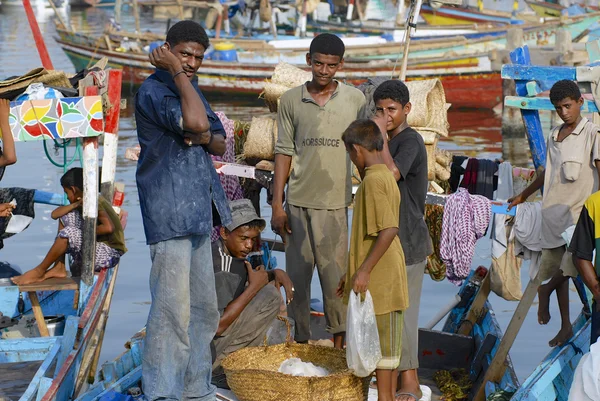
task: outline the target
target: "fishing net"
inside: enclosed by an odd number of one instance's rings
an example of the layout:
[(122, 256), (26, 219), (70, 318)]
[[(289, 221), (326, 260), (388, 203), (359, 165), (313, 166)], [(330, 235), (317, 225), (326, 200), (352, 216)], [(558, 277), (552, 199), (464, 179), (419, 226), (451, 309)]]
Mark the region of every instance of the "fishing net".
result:
[(441, 370), (436, 372), (433, 377), (438, 387), (442, 393), (444, 401), (458, 401), (465, 400), (468, 398), (472, 383), (469, 378), (469, 375), (465, 369), (454, 369), (450, 370)]

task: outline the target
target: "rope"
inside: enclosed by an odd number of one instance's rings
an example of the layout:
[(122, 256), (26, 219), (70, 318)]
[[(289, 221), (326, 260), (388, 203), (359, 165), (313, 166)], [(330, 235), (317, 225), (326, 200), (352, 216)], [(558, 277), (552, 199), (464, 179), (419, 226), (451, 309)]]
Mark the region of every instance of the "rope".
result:
[(96, 56), (97, 52), (98, 51), (101, 44), (101, 39), (103, 38), (98, 38), (96, 41), (96, 46), (93, 53), (90, 57), (89, 61), (86, 67), (86, 69), (89, 69), (95, 59), (94, 57)]

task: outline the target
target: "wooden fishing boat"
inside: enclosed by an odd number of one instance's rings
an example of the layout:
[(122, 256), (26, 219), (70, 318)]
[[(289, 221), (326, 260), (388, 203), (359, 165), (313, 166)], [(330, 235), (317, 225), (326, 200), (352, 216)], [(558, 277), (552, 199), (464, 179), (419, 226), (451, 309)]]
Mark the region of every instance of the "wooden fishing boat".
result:
[[(497, 348), (502, 333), (491, 307), (485, 300), (484, 296), (489, 290), (489, 280), (485, 279), (487, 271), (481, 268), (472, 274), (459, 291), (460, 302), (451, 312), (442, 330), (420, 329), (420, 343), (419, 347), (420, 363), (419, 371), (421, 383), (430, 386), (434, 392), (432, 400), (440, 400), (441, 395), (433, 379), (434, 373), (439, 370), (465, 369), (466, 373), (471, 372), (470, 379), (476, 384), (485, 372), (487, 364)], [(126, 394), (134, 387), (136, 392), (141, 388), (143, 340), (146, 334), (143, 328), (126, 343), (126, 351), (113, 361), (104, 364), (97, 374), (97, 382), (79, 397), (75, 401), (96, 401), (113, 392)], [(490, 394), (500, 388), (516, 390), (519, 384), (509, 357), (501, 386), (490, 386)], [(218, 390), (217, 400), (237, 400), (230, 391)], [(313, 324), (322, 325), (321, 330), (317, 328), (316, 332), (325, 333), (324, 318), (313, 316)]]
[(521, 19), (511, 15), (511, 14), (498, 11), (480, 11), (474, 8), (456, 7), (443, 5), (439, 7), (432, 7), (424, 3), (421, 10), (421, 16), (429, 25), (455, 25), (475, 23), (489, 23), (501, 25), (520, 24), (525, 22)]
[(69, 3), (72, 8), (93, 7), (111, 7), (115, 5), (115, 0), (69, 0)]
[[(0, 280), (0, 315), (2, 322), (2, 338), (0, 342), (0, 375), (11, 391), (11, 397), (17, 397), (21, 400), (64, 400), (72, 398), (86, 380), (90, 370), (95, 371), (119, 266), (94, 274), (93, 256), (95, 247), (95, 231), (97, 208), (96, 202), (92, 201), (83, 206), (84, 225), (83, 234), (83, 269), (81, 278), (51, 278), (35, 284), (15, 285), (7, 278)], [(11, 129), (16, 141), (63, 140), (83, 140), (84, 191), (86, 199), (98, 199), (98, 136), (105, 133), (105, 144), (115, 145), (104, 150), (103, 196), (112, 198), (116, 160), (116, 148), (119, 107), (114, 107), (103, 114), (102, 104), (120, 104), (121, 92), (121, 70), (109, 70), (106, 75), (106, 93), (100, 95), (98, 86), (93, 85), (93, 78), (89, 77), (79, 82), (82, 97), (11, 102)], [(62, 205), (63, 195), (36, 192), (35, 201)], [(10, 380), (19, 378), (20, 386), (11, 386)], [(69, 110), (68, 119), (64, 119), (63, 110)], [(39, 121), (36, 113), (42, 113)]]
[[(440, 78), (446, 90), (448, 102), (456, 107), (475, 108), (492, 108), (501, 101), (501, 81), (499, 72), (490, 71), (488, 56), (481, 55), (464, 59), (460, 57), (443, 61), (429, 59), (422, 62), (417, 61), (409, 62), (407, 80), (417, 79)], [(265, 80), (271, 77), (275, 63), (230, 62), (206, 60), (198, 73), (199, 85), (204, 92), (215, 94), (229, 94), (257, 96), (262, 92)], [(110, 67), (123, 69), (124, 89), (132, 91), (144, 81), (154, 70), (146, 55), (128, 54), (113, 51), (99, 50), (93, 52), (83, 47), (58, 41), (77, 69), (84, 68), (88, 65), (90, 59), (94, 60), (108, 56)], [(336, 76), (341, 80), (357, 86), (370, 78), (379, 77), (391, 77), (396, 63), (391, 61), (372, 63), (354, 63), (349, 61)], [(296, 64), (299, 68), (308, 69), (305, 65)], [(284, 58), (274, 58), (274, 60), (289, 61)]]
[(559, 4), (542, 1), (528, 0), (525, 1), (528, 5), (538, 16), (543, 17), (560, 17), (565, 7)]

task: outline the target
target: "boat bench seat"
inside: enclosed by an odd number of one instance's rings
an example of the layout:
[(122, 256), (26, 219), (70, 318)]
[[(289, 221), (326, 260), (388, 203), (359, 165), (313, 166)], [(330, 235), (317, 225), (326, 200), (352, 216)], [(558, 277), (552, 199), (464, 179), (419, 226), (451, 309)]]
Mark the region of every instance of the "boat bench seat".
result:
[(49, 334), (42, 310), (37, 295), (37, 291), (51, 291), (74, 290), (79, 290), (79, 278), (65, 277), (63, 278), (51, 278), (41, 282), (23, 285), (19, 285), (19, 291), (27, 293), (31, 302), (32, 308), (41, 337), (49, 336)]

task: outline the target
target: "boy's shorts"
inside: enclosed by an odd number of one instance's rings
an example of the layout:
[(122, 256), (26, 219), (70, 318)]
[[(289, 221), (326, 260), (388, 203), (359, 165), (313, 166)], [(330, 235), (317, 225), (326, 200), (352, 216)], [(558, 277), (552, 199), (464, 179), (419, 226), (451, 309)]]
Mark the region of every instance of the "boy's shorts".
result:
[(571, 252), (568, 252), (565, 245), (559, 247), (550, 249), (543, 249), (542, 251), (539, 271), (538, 276), (541, 283), (551, 278), (560, 270), (561, 270), (564, 277), (577, 277), (578, 271), (574, 265)]
[(382, 358), (377, 365), (377, 369), (388, 370), (393, 370), (398, 368), (400, 362), (402, 347), (402, 333), (404, 316), (402, 311), (396, 311), (381, 315), (376, 315), (376, 320), (379, 336), (380, 345), (382, 354)]

